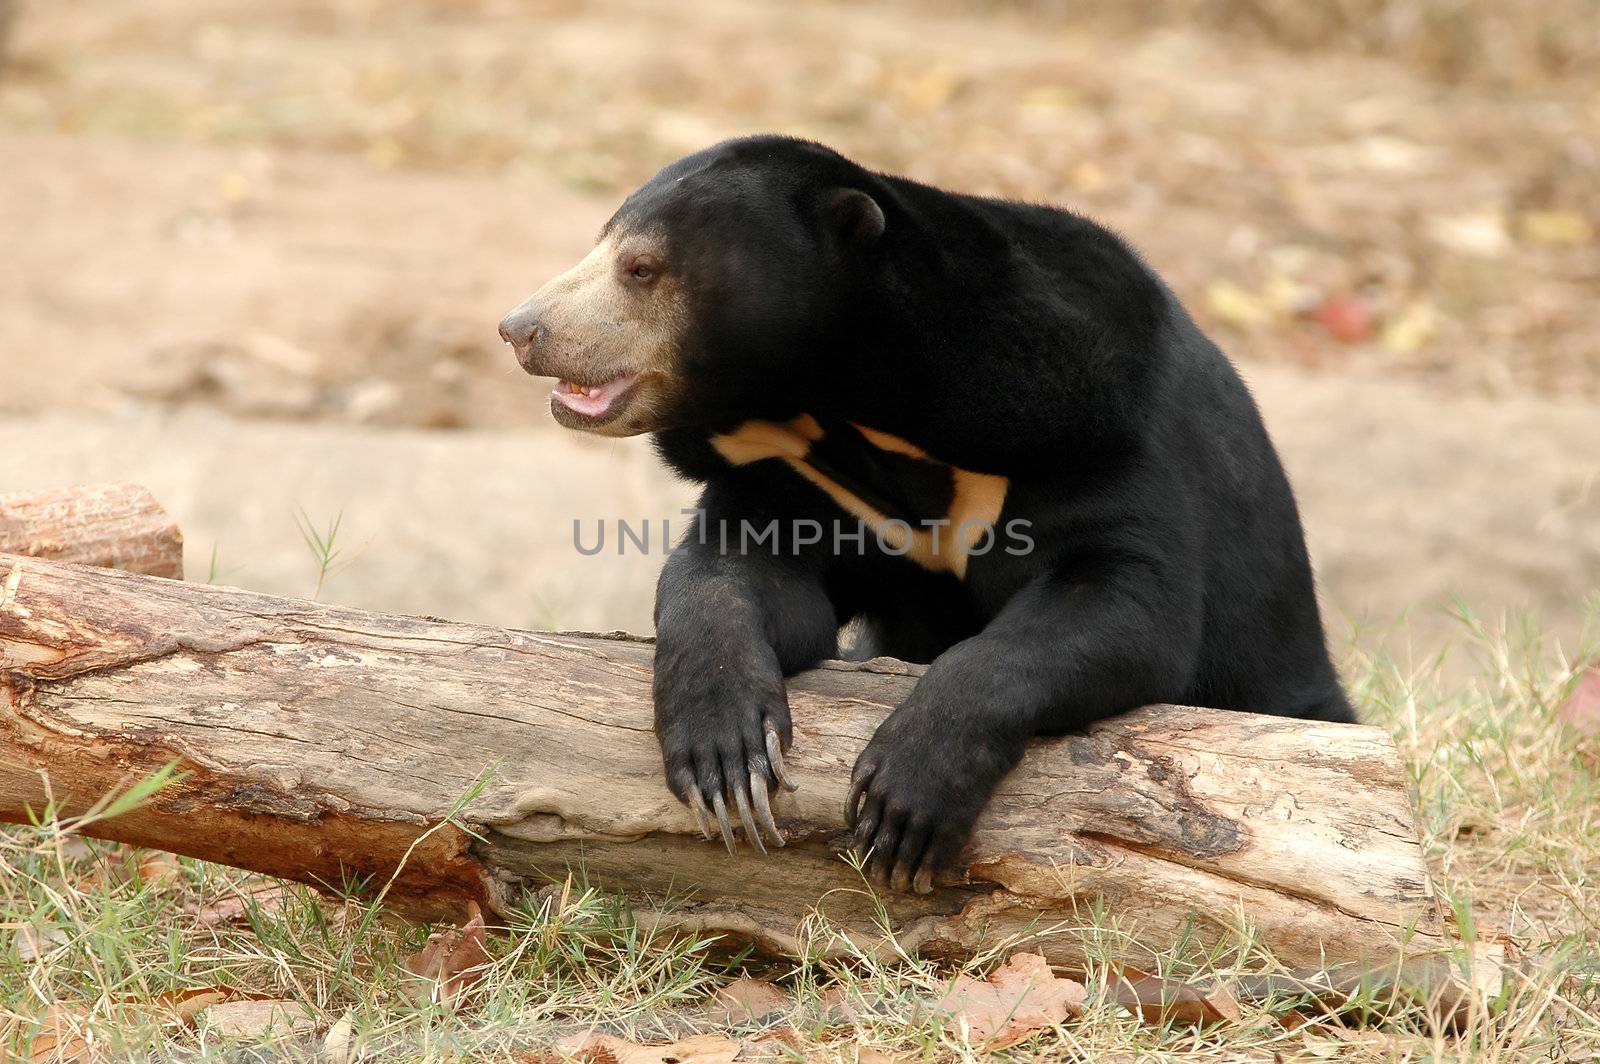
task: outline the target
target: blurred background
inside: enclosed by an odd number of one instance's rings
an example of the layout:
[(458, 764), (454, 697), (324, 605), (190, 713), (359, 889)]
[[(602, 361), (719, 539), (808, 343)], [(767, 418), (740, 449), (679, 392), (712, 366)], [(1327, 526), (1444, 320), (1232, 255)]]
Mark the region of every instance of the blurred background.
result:
[(668, 161), (730, 135), (773, 129), (818, 138), (870, 165), (961, 190), (1061, 203), (1112, 225), (1138, 247), (1240, 364), (1260, 400), (1301, 498), (1336, 645), (1371, 626), (1427, 651), (1450, 637), (1453, 594), (1483, 615), (1532, 610), (1548, 631), (1576, 636), (1600, 564), (1600, 0), (1188, 0), (596, 3), (495, 0), (0, 0), (0, 491), (117, 478), (144, 482), (177, 514), (188, 536), (188, 577), (309, 595), (320, 570), (302, 535), (339, 529), (327, 600), (513, 626), (648, 630), (657, 556), (583, 556), (573, 548), (573, 520), (671, 518), (693, 493), (661, 471), (644, 440), (593, 441), (560, 432), (546, 413), (547, 385), (522, 375), (495, 334), (501, 314), (582, 254), (621, 197)]

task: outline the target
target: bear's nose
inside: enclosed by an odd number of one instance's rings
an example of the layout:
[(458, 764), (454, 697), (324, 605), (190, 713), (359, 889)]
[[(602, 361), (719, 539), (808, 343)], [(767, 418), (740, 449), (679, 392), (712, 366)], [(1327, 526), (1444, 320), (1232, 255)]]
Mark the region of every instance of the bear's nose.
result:
[(549, 333), (543, 324), (537, 307), (525, 304), (515, 309), (502, 320), (499, 326), (499, 333), (503, 340), (512, 346), (519, 364), (528, 372), (536, 375), (536, 351)]

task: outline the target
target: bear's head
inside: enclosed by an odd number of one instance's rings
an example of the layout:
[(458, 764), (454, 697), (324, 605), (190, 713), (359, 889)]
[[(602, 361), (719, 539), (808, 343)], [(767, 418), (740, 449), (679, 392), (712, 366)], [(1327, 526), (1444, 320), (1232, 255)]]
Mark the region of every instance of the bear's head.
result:
[(835, 347), (881, 270), (887, 189), (882, 179), (821, 145), (785, 137), (764, 136), (729, 141), (672, 163), (625, 200), (584, 260), (550, 281), (505, 317), (499, 330), (528, 374), (559, 378), (550, 403), (555, 420), (568, 427), (614, 437), (782, 413), (816, 385), (818, 353)]

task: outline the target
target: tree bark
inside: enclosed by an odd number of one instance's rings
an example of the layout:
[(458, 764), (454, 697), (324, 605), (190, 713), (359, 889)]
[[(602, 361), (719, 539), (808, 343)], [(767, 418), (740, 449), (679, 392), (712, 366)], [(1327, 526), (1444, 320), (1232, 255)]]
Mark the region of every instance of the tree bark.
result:
[(60, 489), (0, 494), (0, 550), (53, 560), (105, 567), (181, 580), (183, 573), (183, 538), (174, 520), (145, 488), (129, 483), (113, 483)]
[[(321, 885), (393, 883), (386, 902), (418, 917), (457, 918), (471, 902), (497, 912), (580, 867), (589, 881), (630, 898), (642, 919), (745, 940), (777, 954), (916, 951), (936, 957), (965, 957), (1010, 937), (1071, 968), (1085, 963), (1083, 928), (1097, 905), (1120, 931), (1101, 938), (1111, 957), (1142, 967), (1184, 937), (1199, 946), (1234, 941), (1245, 926), (1290, 969), (1365, 971), (1408, 957), (1408, 977), (1440, 970), (1433, 955), (1447, 943), (1418, 840), (1406, 778), (1391, 740), (1378, 729), (1173, 706), (1149, 706), (1064, 738), (1036, 741), (982, 816), (961, 873), (941, 878), (931, 896), (883, 894), (892, 939), (880, 924), (878, 903), (840, 854), (850, 769), (878, 723), (909, 692), (919, 668), (898, 662), (830, 663), (789, 682), (795, 737), (788, 764), (800, 788), (772, 800), (789, 845), (762, 858), (742, 844), (734, 857), (699, 837), (690, 814), (666, 790), (651, 724), (651, 646), (628, 637), (533, 633), (401, 617), (0, 554), (0, 820), (23, 821), (51, 795), (66, 814), (172, 761), (185, 773), (142, 808), (93, 828), (105, 836)], [(483, 791), (451, 820), (451, 807), (481, 779)]]

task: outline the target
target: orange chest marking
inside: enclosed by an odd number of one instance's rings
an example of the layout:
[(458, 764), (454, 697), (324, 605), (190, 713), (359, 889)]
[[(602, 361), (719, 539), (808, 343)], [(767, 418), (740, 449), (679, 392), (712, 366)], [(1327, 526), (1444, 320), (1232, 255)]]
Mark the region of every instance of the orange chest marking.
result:
[(964, 578), (973, 548), (992, 548), (1009, 485), (1008, 478), (965, 470), (934, 459), (916, 445), (888, 433), (849, 423), (827, 430), (812, 416), (802, 415), (785, 422), (748, 420), (730, 432), (711, 437), (711, 444), (728, 463), (741, 466), (772, 458), (781, 461), (829, 496), (841, 509), (863, 522), (885, 545), (929, 570)]

